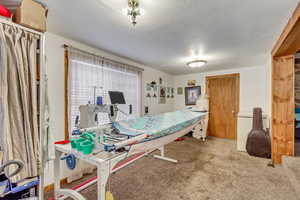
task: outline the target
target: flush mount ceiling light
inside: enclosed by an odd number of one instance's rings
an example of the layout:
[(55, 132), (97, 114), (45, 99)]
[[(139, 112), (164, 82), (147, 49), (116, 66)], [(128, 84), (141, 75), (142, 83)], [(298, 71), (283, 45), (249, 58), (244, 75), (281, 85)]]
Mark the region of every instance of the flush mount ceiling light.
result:
[(195, 61), (188, 62), (187, 65), (188, 66), (192, 68), (198, 68), (203, 66), (208, 63), (207, 62), (206, 60), (193, 60)]
[(125, 15), (129, 16), (131, 23), (135, 26), (137, 23), (137, 16), (141, 16), (144, 15), (145, 11), (139, 7), (139, 0), (128, 0), (128, 8), (126, 8), (123, 10), (124, 14), (127, 14)]

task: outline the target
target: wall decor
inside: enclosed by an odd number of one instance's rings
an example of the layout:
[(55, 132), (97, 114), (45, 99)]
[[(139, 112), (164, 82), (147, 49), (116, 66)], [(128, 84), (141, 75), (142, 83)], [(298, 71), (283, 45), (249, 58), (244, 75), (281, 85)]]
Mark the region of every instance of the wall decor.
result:
[(174, 98), (174, 88), (171, 88), (171, 98)]
[(159, 99), (159, 104), (165, 104), (166, 102), (166, 87), (162, 86), (160, 88), (159, 94), (160, 92)]
[(163, 83), (163, 81), (161, 77), (159, 79), (159, 84), (162, 85)]
[(188, 81), (187, 85), (190, 86), (195, 86), (196, 84), (196, 80), (188, 80)]
[(152, 84), (151, 83), (147, 83), (146, 86), (146, 91), (151, 91), (152, 87)]
[(183, 93), (183, 88), (182, 87), (178, 87), (177, 89), (177, 93), (178, 95), (182, 95)]
[(156, 85), (156, 83), (157, 82), (153, 81), (150, 83), (152, 86)]
[(196, 105), (196, 102), (201, 94), (201, 86), (197, 86), (193, 87), (185, 87), (185, 104), (188, 105)]
[(149, 112), (149, 107), (147, 106), (145, 106), (145, 114), (148, 114)]

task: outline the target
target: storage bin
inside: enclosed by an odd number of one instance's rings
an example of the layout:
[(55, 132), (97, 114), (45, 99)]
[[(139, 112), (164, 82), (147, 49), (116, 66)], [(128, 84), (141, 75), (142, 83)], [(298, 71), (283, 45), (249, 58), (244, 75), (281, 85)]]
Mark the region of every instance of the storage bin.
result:
[(19, 8), (17, 8), (15, 14), (13, 18), (15, 22), (26, 27), (34, 29), (41, 32), (46, 32), (46, 27), (47, 15), (48, 11), (46, 7), (43, 6), (43, 5), (32, 0), (23, 0)]

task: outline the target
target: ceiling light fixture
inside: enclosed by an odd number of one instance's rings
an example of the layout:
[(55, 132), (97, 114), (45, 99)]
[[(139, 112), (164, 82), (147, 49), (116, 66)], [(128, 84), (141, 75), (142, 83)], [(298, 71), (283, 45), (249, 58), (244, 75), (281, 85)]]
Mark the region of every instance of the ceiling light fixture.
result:
[(203, 66), (208, 63), (207, 62), (206, 60), (193, 60), (195, 61), (188, 62), (187, 65), (188, 66), (192, 68), (198, 68)]
[(145, 11), (143, 9), (139, 8), (139, 0), (128, 0), (128, 8), (125, 9), (125, 14), (129, 16), (132, 24), (135, 26), (137, 23), (137, 16), (141, 16), (144, 15)]

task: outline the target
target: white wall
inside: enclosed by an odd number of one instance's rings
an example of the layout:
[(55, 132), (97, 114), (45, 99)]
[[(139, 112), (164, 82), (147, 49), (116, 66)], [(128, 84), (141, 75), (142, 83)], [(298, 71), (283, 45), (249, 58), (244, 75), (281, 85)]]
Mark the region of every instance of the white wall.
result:
[[(173, 76), (140, 64), (124, 58), (119, 57), (98, 49), (92, 48), (84, 44), (50, 33), (46, 33), (45, 51), (46, 55), (46, 65), (48, 77), (48, 90), (51, 114), (51, 132), (54, 136), (55, 141), (64, 139), (64, 70), (64, 51), (63, 44), (67, 44), (105, 57), (137, 66), (144, 69), (142, 80), (142, 112), (144, 112), (144, 105), (146, 100), (145, 95), (145, 91), (146, 83), (154, 80), (158, 81), (159, 77), (163, 79), (165, 86), (169, 87), (173, 87)], [(149, 107), (150, 114), (155, 114), (163, 112), (172, 111), (174, 107), (173, 104), (173, 100), (168, 100), (166, 104), (158, 104), (158, 100), (156, 101), (146, 102)], [(51, 184), (53, 175), (52, 163), (50, 163), (46, 170), (50, 173), (46, 177), (45, 185)], [(63, 169), (63, 173), (66, 177), (69, 170)]]
[[(196, 80), (197, 85), (201, 85), (202, 89), (205, 88), (205, 77), (211, 75), (217, 75), (235, 73), (240, 73), (240, 112), (252, 112), (253, 107), (262, 107), (264, 112), (269, 113), (269, 91), (267, 91), (269, 87), (269, 78), (267, 73), (267, 67), (261, 66), (256, 67), (240, 68), (231, 70), (210, 72), (202, 73), (198, 73), (186, 75), (176, 76), (174, 78), (174, 88), (181, 87), (187, 87), (187, 80)], [(181, 109), (185, 107), (185, 100), (184, 95), (177, 95), (177, 90), (176, 93), (174, 107), (176, 109)]]

